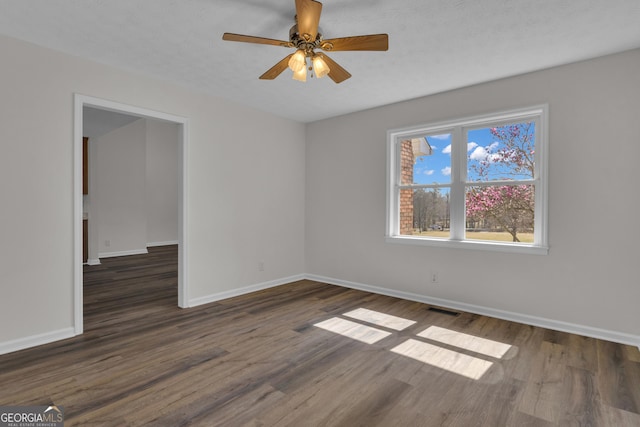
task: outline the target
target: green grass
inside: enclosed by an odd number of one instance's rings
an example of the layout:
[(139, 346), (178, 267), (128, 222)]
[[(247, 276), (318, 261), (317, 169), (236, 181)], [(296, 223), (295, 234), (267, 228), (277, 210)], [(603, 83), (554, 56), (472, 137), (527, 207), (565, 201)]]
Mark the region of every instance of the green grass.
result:
[[(499, 241), (504, 242), (514, 242), (511, 234), (504, 232), (486, 232), (481, 231), (477, 232), (466, 232), (466, 239), (473, 240)], [(449, 238), (449, 231), (435, 231), (430, 230), (420, 233), (413, 234), (419, 236), (441, 238)], [(517, 236), (521, 243), (533, 243), (533, 233), (518, 233)]]

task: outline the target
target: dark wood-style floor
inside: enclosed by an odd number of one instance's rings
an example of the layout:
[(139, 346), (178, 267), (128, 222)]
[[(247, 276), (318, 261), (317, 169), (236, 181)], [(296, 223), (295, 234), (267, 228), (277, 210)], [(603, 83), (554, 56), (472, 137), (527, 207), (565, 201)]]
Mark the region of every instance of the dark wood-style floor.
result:
[[(85, 334), (75, 338), (0, 356), (0, 405), (64, 405), (66, 426), (183, 426), (490, 426), (640, 426), (640, 353), (637, 348), (466, 313), (455, 316), (430, 310), (427, 305), (309, 281), (302, 281), (190, 309), (177, 309), (177, 249), (173, 247), (151, 248), (149, 255), (104, 259), (101, 266), (85, 267)], [(366, 309), (416, 322), (402, 330), (392, 329), (393, 324), (376, 325), (376, 316), (362, 321), (344, 315), (357, 309)], [(327, 321), (334, 325), (352, 325), (343, 331), (356, 339), (314, 325)], [(389, 335), (370, 345), (358, 340), (372, 337), (369, 325)], [(494, 354), (492, 346), (503, 349), (508, 345), (508, 351)]]

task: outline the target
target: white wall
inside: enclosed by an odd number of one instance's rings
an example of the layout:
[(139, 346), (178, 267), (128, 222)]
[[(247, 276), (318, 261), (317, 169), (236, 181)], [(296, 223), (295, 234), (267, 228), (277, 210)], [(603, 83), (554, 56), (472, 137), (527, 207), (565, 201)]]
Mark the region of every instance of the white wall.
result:
[(147, 233), (146, 177), (146, 144), (147, 120), (140, 119), (97, 138), (91, 143), (91, 149), (95, 150), (97, 163), (91, 176), (95, 179), (95, 193), (92, 197), (91, 216), (98, 219), (91, 221), (90, 227), (98, 226), (98, 239), (99, 257), (115, 253), (146, 253)]
[(178, 240), (178, 204), (180, 175), (179, 154), (180, 129), (177, 124), (148, 119), (140, 119), (90, 139), (90, 193), (84, 197), (84, 206), (90, 213), (89, 225), (90, 231), (90, 259), (146, 252), (149, 245), (175, 244)]
[(100, 258), (146, 252), (147, 246), (178, 243), (178, 215), (179, 153), (180, 128), (177, 124), (148, 119), (140, 119), (90, 140), (94, 162), (91, 166), (92, 192), (84, 198), (94, 203), (84, 203), (90, 210), (89, 228), (96, 229), (96, 244)]
[(178, 225), (179, 169), (179, 151), (180, 129), (177, 124), (163, 122), (155, 120), (146, 120), (146, 194), (147, 244), (154, 245), (178, 241)]
[[(640, 50), (493, 82), (314, 123), (307, 128), (306, 272), (322, 277), (382, 288), (387, 292), (398, 292), (445, 299), (453, 302), (585, 326), (596, 332), (600, 329), (640, 341), (640, 281), (637, 276), (640, 198), (637, 162), (640, 156)], [(550, 114), (549, 256), (541, 256), (410, 246), (385, 242), (385, 164), (386, 130), (395, 128), (529, 106), (548, 102)], [(429, 284), (428, 273), (432, 270), (439, 272), (439, 284)]]
[[(0, 51), (3, 55), (2, 73), (0, 77), (0, 195), (2, 199), (0, 257), (0, 353), (73, 334), (73, 94), (78, 93), (189, 118), (190, 136), (187, 161), (187, 213), (189, 301), (200, 301), (250, 286), (301, 274), (304, 270), (304, 193), (305, 129), (304, 125), (234, 104), (221, 99), (191, 92), (175, 85), (123, 71), (5, 37), (0, 37)], [(265, 271), (258, 271), (258, 261), (265, 261)], [(258, 141), (247, 147), (245, 141)]]

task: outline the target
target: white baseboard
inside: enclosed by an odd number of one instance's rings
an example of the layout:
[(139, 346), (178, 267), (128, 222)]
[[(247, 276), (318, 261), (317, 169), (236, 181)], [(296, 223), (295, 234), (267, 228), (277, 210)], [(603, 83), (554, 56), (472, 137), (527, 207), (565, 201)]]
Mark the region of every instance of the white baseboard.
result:
[(399, 291), (353, 282), (311, 274), (306, 274), (306, 279), (330, 284), (364, 291), (423, 303), (492, 317), (569, 333), (635, 346), (640, 349), (640, 336), (597, 328), (529, 315), (506, 311), (444, 299), (431, 297), (407, 292)]
[(88, 259), (86, 264), (91, 266), (96, 265), (100, 265), (101, 263), (99, 258), (95, 259)]
[(148, 254), (148, 250), (146, 248), (142, 249), (139, 249), (123, 251), (109, 252), (100, 253), (98, 254), (99, 258), (105, 258), (134, 255), (147, 254)]
[(150, 247), (164, 246), (171, 245), (178, 245), (180, 241), (176, 240), (170, 240), (172, 241), (153, 242), (147, 243), (147, 248)]
[(231, 290), (196, 298), (189, 299), (187, 307), (193, 307), (213, 302), (262, 290), (286, 284), (305, 279), (307, 277), (303, 274), (296, 275), (273, 280), (252, 285), (241, 288)]
[(75, 332), (73, 327), (58, 330), (30, 336), (9, 341), (0, 343), (0, 355), (22, 350), (28, 348), (46, 344), (56, 341), (66, 339), (75, 336)]
[[(640, 336), (570, 323), (522, 314), (432, 297), (353, 282), (312, 274), (300, 274), (256, 284), (188, 300), (188, 307), (193, 307), (290, 283), (305, 279), (403, 299), (492, 317), (516, 322), (595, 338), (635, 346), (640, 350)], [(63, 329), (4, 342), (0, 342), (0, 355), (69, 338), (75, 336), (74, 327)], [(114, 252), (112, 256), (132, 255), (132, 253)], [(136, 254), (147, 252), (136, 252)]]

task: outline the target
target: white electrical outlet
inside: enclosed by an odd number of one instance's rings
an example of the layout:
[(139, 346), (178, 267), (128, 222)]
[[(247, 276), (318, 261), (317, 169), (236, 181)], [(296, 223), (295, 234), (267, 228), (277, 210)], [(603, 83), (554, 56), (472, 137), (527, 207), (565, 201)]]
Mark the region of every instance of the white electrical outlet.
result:
[(265, 268), (264, 261), (259, 261), (258, 266), (258, 270), (260, 271), (264, 271)]
[(104, 242), (106, 247), (110, 247), (110, 240), (105, 240), (105, 242)]
[(433, 284), (439, 283), (439, 277), (438, 272), (434, 271), (432, 271), (430, 277), (430, 282)]

